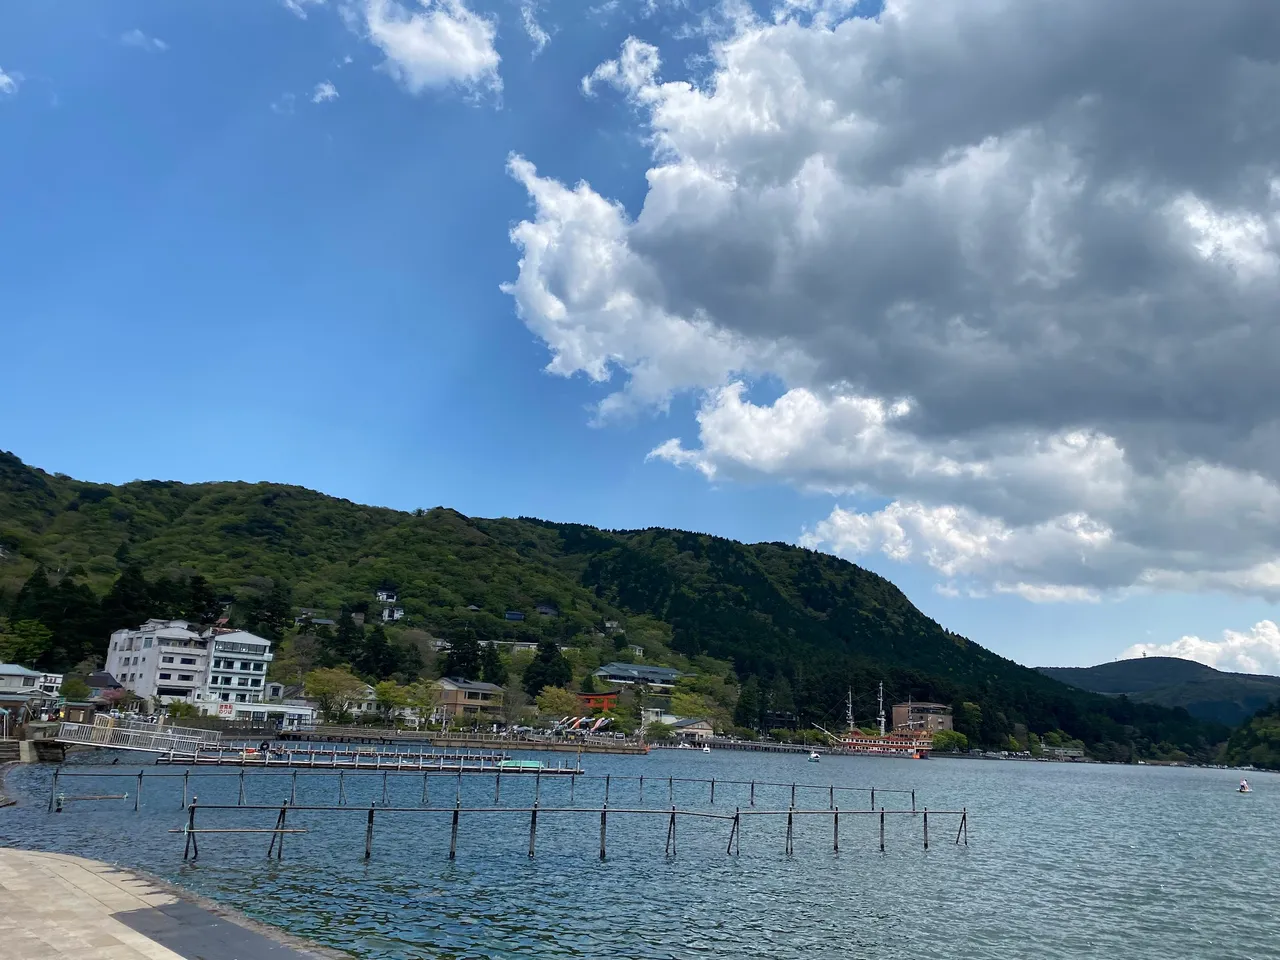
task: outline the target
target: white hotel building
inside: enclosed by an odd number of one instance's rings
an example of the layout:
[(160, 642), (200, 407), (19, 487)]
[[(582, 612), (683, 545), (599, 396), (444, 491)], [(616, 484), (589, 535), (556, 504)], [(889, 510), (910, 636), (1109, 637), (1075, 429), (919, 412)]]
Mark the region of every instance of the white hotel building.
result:
[(152, 619), (136, 630), (122, 629), (112, 633), (105, 669), (126, 688), (143, 697), (163, 704), (179, 701), (201, 705), (204, 712), (214, 712), (218, 703), (259, 703), (263, 700), (267, 664), (273, 659), (269, 641), (243, 631), (195, 631), (187, 621)]

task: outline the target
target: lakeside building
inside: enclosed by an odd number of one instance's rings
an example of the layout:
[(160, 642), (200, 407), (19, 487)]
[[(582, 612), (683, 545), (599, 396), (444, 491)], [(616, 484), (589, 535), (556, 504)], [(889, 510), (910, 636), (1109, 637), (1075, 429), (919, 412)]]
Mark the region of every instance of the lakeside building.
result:
[(42, 693), (50, 697), (58, 697), (64, 678), (63, 674), (44, 673), (38, 685)]
[(202, 712), (235, 715), (235, 709), (224, 710), (218, 705), (262, 703), (267, 665), (274, 659), (269, 641), (245, 631), (213, 628), (198, 632), (186, 621), (151, 619), (137, 629), (123, 628), (112, 633), (103, 676), (142, 697), (160, 704), (183, 702), (200, 705)]
[(949, 731), (953, 729), (952, 707), (945, 704), (925, 702), (896, 703), (892, 707), (892, 726), (894, 731), (918, 731), (930, 734), (942, 731)]
[(682, 739), (701, 740), (711, 740), (714, 735), (714, 728), (710, 721), (704, 718), (679, 718), (673, 725), (677, 736)]
[(500, 710), (503, 704), (503, 688), (491, 683), (453, 678), (443, 678), (439, 681), (441, 693), (437, 711), (441, 716), (451, 719), (466, 717), (473, 717)]
[(104, 669), (126, 688), (141, 697), (163, 703), (179, 701), (196, 702), (197, 694), (203, 692), (208, 671), (210, 637), (194, 631), (188, 621), (151, 619), (137, 629), (123, 628), (112, 633)]
[(43, 676), (42, 672), (29, 669), (16, 664), (0, 663), (0, 693), (8, 696), (19, 695), (26, 698), (37, 697), (41, 695), (40, 682)]
[(628, 685), (643, 685), (657, 689), (672, 689), (678, 679), (685, 675), (673, 668), (627, 663), (614, 662), (605, 665), (596, 670), (593, 675), (606, 683)]

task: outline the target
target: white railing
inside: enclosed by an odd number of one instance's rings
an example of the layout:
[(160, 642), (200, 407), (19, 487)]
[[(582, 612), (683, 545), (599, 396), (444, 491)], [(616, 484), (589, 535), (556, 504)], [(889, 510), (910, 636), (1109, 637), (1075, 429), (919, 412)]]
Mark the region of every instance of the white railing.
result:
[(99, 716), (93, 724), (62, 722), (56, 740), (68, 743), (153, 752), (192, 752), (199, 747), (215, 747), (220, 743), (221, 735), (216, 731), (152, 724)]

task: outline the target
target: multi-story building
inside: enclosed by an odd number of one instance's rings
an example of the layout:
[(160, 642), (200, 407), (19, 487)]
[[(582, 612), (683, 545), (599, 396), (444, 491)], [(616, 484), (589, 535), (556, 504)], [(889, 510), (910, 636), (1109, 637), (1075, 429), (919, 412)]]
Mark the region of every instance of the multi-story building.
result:
[(945, 704), (925, 702), (896, 703), (892, 707), (892, 722), (894, 731), (917, 731), (929, 733), (953, 729), (952, 707)]
[(439, 681), (440, 689), (440, 700), (436, 710), (440, 716), (451, 719), (470, 717), (499, 712), (502, 706), (504, 693), (503, 688), (491, 683), (454, 678), (444, 678)]
[(186, 620), (153, 620), (135, 630), (123, 629), (112, 633), (105, 669), (125, 688), (144, 698), (163, 704), (179, 701), (193, 703), (257, 703), (263, 701), (267, 664), (273, 659), (269, 641), (244, 631), (231, 631), (215, 628), (197, 633)]
[(204, 699), (225, 703), (261, 703), (264, 699), (267, 666), (273, 659), (269, 641), (244, 631), (214, 633), (211, 639), (212, 647)]
[(208, 670), (210, 637), (191, 629), (187, 621), (151, 619), (137, 629), (120, 629), (112, 634), (104, 671), (115, 677), (123, 687), (142, 697), (164, 703), (177, 701), (194, 702), (203, 691)]

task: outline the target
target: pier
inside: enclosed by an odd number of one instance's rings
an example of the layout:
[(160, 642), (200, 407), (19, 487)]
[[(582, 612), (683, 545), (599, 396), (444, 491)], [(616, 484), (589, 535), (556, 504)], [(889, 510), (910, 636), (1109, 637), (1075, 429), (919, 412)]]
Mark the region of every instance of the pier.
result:
[(499, 749), (575, 753), (592, 753), (644, 755), (651, 749), (647, 743), (599, 737), (565, 739), (519, 736), (503, 736), (479, 733), (468, 734), (433, 731), (410, 731), (338, 726), (319, 726), (312, 730), (281, 731), (277, 739), (294, 742), (391, 744), (426, 743), (439, 748)]
[(215, 766), (231, 765), (262, 768), (293, 767), (338, 769), (359, 769), (436, 770), (453, 772), (461, 768), (469, 772), (493, 772), (515, 764), (506, 753), (382, 750), (353, 748), (335, 745), (320, 748), (298, 749), (291, 746), (275, 746), (264, 752), (248, 745), (221, 745), (211, 748), (197, 748), (189, 753), (174, 751), (157, 756), (156, 765)]
[(98, 716), (92, 724), (61, 722), (55, 738), (59, 743), (122, 750), (161, 753), (189, 753), (199, 749), (215, 749), (220, 745), (221, 735), (216, 731)]

